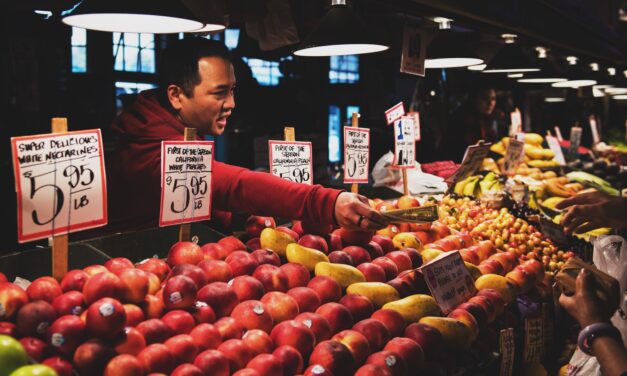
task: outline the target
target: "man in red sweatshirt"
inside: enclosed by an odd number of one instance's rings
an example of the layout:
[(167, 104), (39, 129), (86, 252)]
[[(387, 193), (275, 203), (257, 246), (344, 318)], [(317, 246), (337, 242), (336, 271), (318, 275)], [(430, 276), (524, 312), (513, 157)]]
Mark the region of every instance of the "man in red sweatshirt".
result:
[[(159, 68), (160, 88), (142, 92), (134, 104), (120, 114), (112, 126), (119, 138), (114, 157), (107, 161), (109, 193), (110, 230), (131, 230), (157, 226), (160, 206), (161, 140), (182, 140), (185, 127), (197, 128), (199, 141), (205, 135), (219, 136), (225, 129), (228, 118), (235, 106), (234, 93), (236, 81), (228, 50), (222, 44), (202, 38), (188, 38), (175, 42), (164, 51)], [(384, 227), (387, 222), (379, 213), (371, 209), (366, 198), (360, 195), (315, 185), (296, 184), (266, 173), (254, 172), (247, 169), (214, 161), (212, 176), (212, 208), (220, 210), (241, 210), (252, 214), (297, 219), (322, 225), (333, 224), (352, 229), (374, 229)]]

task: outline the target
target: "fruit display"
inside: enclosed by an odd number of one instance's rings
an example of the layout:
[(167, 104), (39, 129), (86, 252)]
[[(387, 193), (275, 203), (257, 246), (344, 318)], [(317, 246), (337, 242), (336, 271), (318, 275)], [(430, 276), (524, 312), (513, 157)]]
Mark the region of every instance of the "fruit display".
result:
[[(542, 144), (544, 139), (541, 135), (533, 133), (525, 133), (523, 150), (524, 154), (524, 162), (530, 167), (535, 168), (552, 167), (558, 165), (557, 161), (554, 160), (555, 154), (549, 149), (543, 147)], [(490, 146), (490, 151), (501, 156), (505, 156), (509, 142), (509, 137), (504, 137), (499, 141)], [(501, 172), (503, 169), (504, 158), (502, 158), (497, 161), (497, 165), (501, 166)]]
[(491, 171), (484, 175), (476, 175), (470, 176), (456, 183), (453, 190), (456, 194), (466, 196), (473, 196), (479, 198), (489, 191), (501, 191), (503, 188), (503, 177)]

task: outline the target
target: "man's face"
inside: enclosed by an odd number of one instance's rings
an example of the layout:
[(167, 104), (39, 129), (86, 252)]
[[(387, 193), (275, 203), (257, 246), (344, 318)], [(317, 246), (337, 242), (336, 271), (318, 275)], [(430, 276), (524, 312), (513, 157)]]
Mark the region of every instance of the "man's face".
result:
[(491, 115), (494, 110), (496, 103), (496, 95), (495, 90), (489, 89), (481, 92), (476, 99), (476, 110), (485, 115)]
[(198, 65), (199, 74), (201, 79), (200, 83), (193, 88), (193, 97), (188, 97), (183, 93), (179, 96), (180, 104), (179, 115), (186, 126), (198, 129), (200, 133), (218, 136), (222, 134), (226, 126), (227, 120), (235, 106), (234, 95), (235, 79), (234, 70), (232, 64), (226, 60), (219, 57), (204, 57), (199, 60)]

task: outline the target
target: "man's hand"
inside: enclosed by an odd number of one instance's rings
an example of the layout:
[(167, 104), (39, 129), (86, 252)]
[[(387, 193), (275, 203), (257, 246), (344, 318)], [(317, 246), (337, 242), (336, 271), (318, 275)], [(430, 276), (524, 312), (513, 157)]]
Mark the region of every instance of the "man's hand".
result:
[(559, 297), (559, 302), (570, 315), (575, 318), (582, 328), (594, 323), (609, 321), (610, 316), (603, 307), (603, 305), (595, 295), (593, 289), (593, 285), (594, 281), (588, 270), (582, 269), (576, 280), (576, 289), (575, 294), (571, 296), (567, 296), (563, 294)]
[(374, 230), (382, 228), (387, 225), (387, 220), (381, 214), (370, 207), (367, 198), (357, 194), (346, 192), (341, 192), (337, 199), (335, 206), (335, 216), (338, 226), (349, 229)]
[(601, 192), (592, 192), (573, 196), (560, 202), (556, 206), (557, 209), (563, 209), (568, 208), (562, 219), (561, 223), (566, 233), (583, 233), (601, 227), (609, 227), (620, 228), (625, 226), (627, 221), (624, 214), (627, 206), (625, 198), (620, 197), (610, 196)]

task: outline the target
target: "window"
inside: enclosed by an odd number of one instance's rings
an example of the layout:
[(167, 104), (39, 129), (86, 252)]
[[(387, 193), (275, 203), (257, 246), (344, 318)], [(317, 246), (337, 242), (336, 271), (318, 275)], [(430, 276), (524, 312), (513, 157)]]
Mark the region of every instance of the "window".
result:
[(83, 73), (87, 72), (87, 40), (86, 29), (72, 27), (71, 42), (71, 51), (72, 73)]
[(329, 106), (328, 123), (328, 156), (329, 162), (339, 162), (341, 158), (340, 147), (340, 132), (341, 124), (340, 107), (332, 105)]
[(116, 109), (119, 111), (125, 107), (123, 101), (125, 95), (136, 94), (144, 90), (156, 88), (156, 85), (149, 83), (127, 82), (119, 81), (115, 83), (116, 91)]
[(331, 56), (330, 61), (329, 80), (331, 84), (341, 83), (348, 84), (359, 82), (359, 58), (355, 55), (344, 55), (342, 56)]
[(238, 46), (240, 31), (239, 29), (225, 29), (224, 34), (224, 43), (229, 50), (233, 50), (234, 49)]
[(134, 72), (155, 73), (155, 43), (153, 34), (140, 33), (125, 33), (113, 32), (113, 52), (115, 59), (114, 70), (119, 71)]
[(359, 113), (360, 113), (360, 107), (358, 106), (352, 105), (348, 105), (346, 108), (346, 119), (347, 119), (349, 124), (351, 124), (352, 115), (354, 112)]
[(269, 86), (274, 86), (278, 85), (280, 79), (283, 75), (279, 69), (279, 61), (272, 61), (264, 60), (253, 58), (242, 58), (250, 66), (253, 75), (260, 85)]

